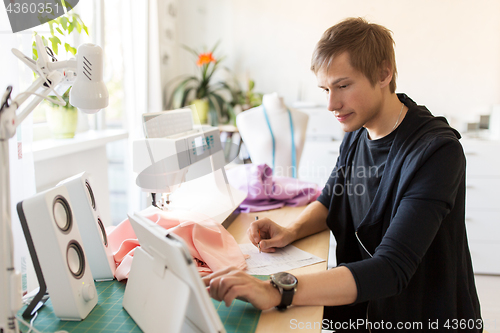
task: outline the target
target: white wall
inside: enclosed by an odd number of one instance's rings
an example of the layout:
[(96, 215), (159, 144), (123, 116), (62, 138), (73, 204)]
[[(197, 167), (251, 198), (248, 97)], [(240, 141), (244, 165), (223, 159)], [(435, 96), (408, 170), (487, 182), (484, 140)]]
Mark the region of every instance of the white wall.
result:
[[(354, 16), (362, 16), (370, 21), (384, 25), (393, 31), (396, 44), (396, 53), (399, 75), (397, 92), (406, 92), (418, 103), (427, 105), (435, 114), (446, 114), (453, 122), (460, 119), (473, 120), (475, 114), (488, 112), (491, 105), (500, 103), (500, 0), (353, 0), (349, 1), (327, 0), (183, 0), (179, 2), (179, 21), (178, 42), (193, 47), (210, 46), (221, 38), (221, 53), (228, 57), (224, 63), (242, 78), (249, 76), (255, 80), (257, 90), (266, 93), (277, 91), (289, 104), (301, 99), (324, 104), (324, 96), (317, 87), (315, 77), (309, 70), (311, 53), (322, 32), (344, 18)], [(193, 59), (185, 50), (179, 50), (179, 73), (194, 71)]]

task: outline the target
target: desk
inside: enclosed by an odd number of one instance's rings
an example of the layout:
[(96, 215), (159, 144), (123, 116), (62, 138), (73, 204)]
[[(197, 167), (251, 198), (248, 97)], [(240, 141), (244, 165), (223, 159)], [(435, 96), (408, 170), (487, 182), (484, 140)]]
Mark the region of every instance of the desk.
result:
[[(122, 300), (125, 287), (125, 282), (97, 282), (97, 289), (100, 299), (99, 303), (86, 320), (79, 322), (60, 321), (52, 312), (49, 299), (46, 306), (40, 310), (39, 318), (34, 323), (36, 328), (43, 332), (53, 332), (59, 330), (65, 330), (69, 332), (85, 333), (98, 331), (105, 332), (139, 332), (140, 330), (122, 307)], [(295, 319), (299, 322), (316, 322), (321, 323), (323, 312), (323, 306), (310, 306), (306, 307), (292, 307), (283, 313), (273, 309), (262, 312), (255, 332), (280, 332), (295, 331), (290, 328), (290, 320)], [(288, 225), (305, 207), (287, 207), (277, 210), (255, 213), (241, 213), (227, 229), (235, 238), (238, 243), (249, 243), (246, 232), (251, 222), (255, 220), (255, 216), (267, 217), (284, 226)], [(320, 233), (295, 242), (294, 246), (327, 260), (329, 239), (329, 231)], [(327, 266), (326, 262), (316, 264), (289, 271), (295, 274), (308, 273), (325, 270)], [(244, 310), (250, 317), (255, 316), (252, 320), (252, 327), (259, 315), (258, 311), (248, 303), (237, 301), (243, 304)], [(214, 306), (222, 308), (217, 311), (219, 315), (224, 322), (230, 314), (223, 304), (213, 300)], [(242, 330), (231, 330), (236, 326), (231, 324), (227, 332), (240, 331)], [(320, 330), (301, 330), (299, 332), (320, 332)], [(19, 325), (25, 333), (27, 330), (26, 326)], [(17, 314), (22, 315), (22, 310)]]
[[(293, 318), (299, 322), (321, 323), (323, 316), (323, 306), (303, 306), (301, 307), (292, 307), (283, 312), (272, 310), (263, 311), (259, 320), (256, 333), (298, 331), (290, 328), (290, 322)], [(249, 241), (246, 232), (251, 222), (255, 221), (255, 216), (263, 217), (267, 217), (279, 224), (283, 226), (289, 225), (294, 219), (305, 207), (285, 207), (280, 209), (269, 211), (254, 213), (241, 213), (227, 229), (235, 238), (238, 243), (248, 243)], [(327, 230), (292, 243), (297, 247), (312, 254), (327, 260), (329, 245), (329, 231)], [(327, 261), (289, 271), (293, 274), (297, 275), (323, 271), (327, 269)], [(320, 332), (320, 329), (300, 329), (300, 332)]]

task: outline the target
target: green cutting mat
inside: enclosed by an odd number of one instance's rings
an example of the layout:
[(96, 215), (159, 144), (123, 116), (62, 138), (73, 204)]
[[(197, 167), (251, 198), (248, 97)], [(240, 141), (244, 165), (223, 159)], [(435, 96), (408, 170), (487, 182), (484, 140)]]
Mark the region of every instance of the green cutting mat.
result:
[[(54, 315), (50, 298), (40, 310), (34, 323), (34, 327), (41, 332), (55, 332), (61, 330), (78, 333), (93, 332), (142, 332), (139, 328), (128, 314), (122, 307), (122, 301), (125, 290), (126, 283), (115, 281), (96, 282), (96, 287), (99, 299), (96, 306), (85, 320), (76, 322), (72, 321), (62, 321)], [(253, 307), (251, 304), (238, 300), (233, 301), (230, 307), (226, 307), (224, 302), (219, 302), (211, 299), (227, 332), (228, 333), (254, 333), (256, 329), (260, 316), (261, 311)], [(22, 332), (27, 332), (30, 328), (19, 321), (19, 327)], [(255, 276), (262, 280), (268, 280), (269, 276)], [(18, 312), (18, 316), (21, 317), (25, 307)]]

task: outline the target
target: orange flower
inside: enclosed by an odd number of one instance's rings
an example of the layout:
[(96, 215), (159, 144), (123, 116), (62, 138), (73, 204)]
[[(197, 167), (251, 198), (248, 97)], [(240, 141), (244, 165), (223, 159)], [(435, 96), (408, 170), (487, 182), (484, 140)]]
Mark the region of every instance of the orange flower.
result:
[(213, 57), (212, 52), (209, 52), (205, 53), (200, 53), (197, 61), (197, 65), (200, 66), (207, 64), (211, 62), (216, 62), (216, 59)]

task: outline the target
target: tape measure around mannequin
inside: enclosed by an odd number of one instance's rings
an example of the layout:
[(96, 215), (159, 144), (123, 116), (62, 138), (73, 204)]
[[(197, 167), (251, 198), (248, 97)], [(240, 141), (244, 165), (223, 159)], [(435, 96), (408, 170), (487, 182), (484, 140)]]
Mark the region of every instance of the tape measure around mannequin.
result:
[[(294, 129), (292, 117), (290, 110), (287, 107), (287, 113), (288, 111), (290, 125), (291, 135), (292, 149), (291, 154), (292, 162), (293, 178), (297, 178), (296, 154), (296, 150), (294, 138)], [(262, 107), (267, 124), (271, 135), (272, 141), (272, 169), (274, 173), (275, 167), (275, 140), (274, 136), (268, 116), (265, 108), (263, 104)]]

